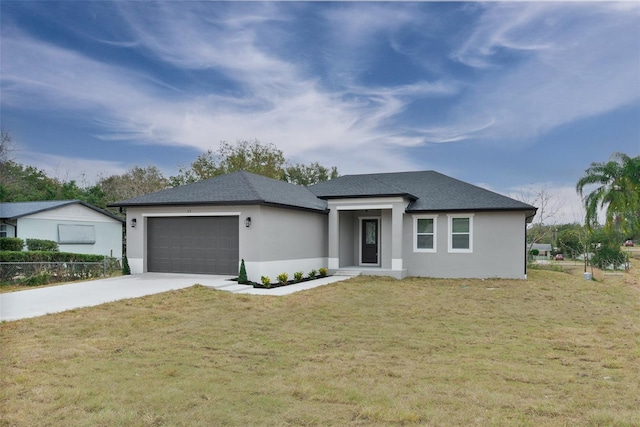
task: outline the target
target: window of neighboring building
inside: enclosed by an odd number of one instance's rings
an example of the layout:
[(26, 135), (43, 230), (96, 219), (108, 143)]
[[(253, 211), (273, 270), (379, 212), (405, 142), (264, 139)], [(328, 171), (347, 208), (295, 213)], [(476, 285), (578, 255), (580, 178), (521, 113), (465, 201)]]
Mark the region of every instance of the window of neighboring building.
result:
[(449, 215), (449, 252), (473, 252), (473, 215)]
[(4, 224), (1, 224), (0, 227), (0, 237), (8, 237), (7, 228), (8, 227)]
[(414, 252), (436, 252), (436, 216), (414, 216)]
[(58, 244), (95, 244), (96, 240), (95, 225), (80, 225), (58, 224)]

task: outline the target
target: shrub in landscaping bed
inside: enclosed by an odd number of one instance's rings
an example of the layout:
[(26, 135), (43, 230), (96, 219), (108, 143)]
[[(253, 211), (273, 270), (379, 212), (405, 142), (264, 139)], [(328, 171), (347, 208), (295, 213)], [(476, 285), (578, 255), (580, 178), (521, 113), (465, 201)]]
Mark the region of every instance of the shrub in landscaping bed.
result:
[(7, 251), (0, 251), (0, 262), (102, 262), (106, 256), (93, 254), (82, 254), (62, 252), (38, 251), (21, 252)]
[(49, 240), (39, 239), (34, 239), (30, 238), (26, 239), (26, 243), (28, 251), (41, 251), (58, 252), (59, 250), (57, 242)]
[(0, 240), (0, 251), (22, 251), (24, 245), (24, 241), (19, 238), (1, 237)]
[(21, 284), (30, 286), (41, 285), (53, 282), (60, 282), (99, 277), (110, 275), (120, 268), (119, 264), (117, 259), (93, 254), (81, 254), (39, 251), (27, 252), (0, 251), (0, 262), (4, 263), (0, 272), (0, 284), (6, 285)]

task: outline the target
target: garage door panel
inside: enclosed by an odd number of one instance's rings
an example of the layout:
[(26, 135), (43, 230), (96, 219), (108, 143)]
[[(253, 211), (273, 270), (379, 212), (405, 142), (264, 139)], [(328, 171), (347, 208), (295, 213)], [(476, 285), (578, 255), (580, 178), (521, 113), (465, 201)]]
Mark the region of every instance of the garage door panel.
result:
[(239, 261), (239, 221), (238, 216), (232, 217), (168, 217), (148, 218), (147, 225), (147, 270), (158, 272), (193, 273), (212, 274), (236, 274)]

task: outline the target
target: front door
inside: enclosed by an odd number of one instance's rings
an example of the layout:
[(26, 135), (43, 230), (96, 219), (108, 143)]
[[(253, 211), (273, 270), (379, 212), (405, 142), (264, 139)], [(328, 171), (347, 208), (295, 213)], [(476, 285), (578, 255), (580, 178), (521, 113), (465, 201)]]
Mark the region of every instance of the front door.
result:
[(362, 237), (361, 260), (361, 264), (378, 264), (379, 223), (378, 219), (362, 219)]

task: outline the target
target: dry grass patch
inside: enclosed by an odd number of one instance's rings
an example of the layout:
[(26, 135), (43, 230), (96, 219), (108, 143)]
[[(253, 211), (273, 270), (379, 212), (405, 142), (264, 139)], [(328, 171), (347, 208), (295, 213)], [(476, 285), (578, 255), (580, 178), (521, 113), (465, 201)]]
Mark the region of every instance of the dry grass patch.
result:
[(578, 275), (549, 271), (531, 271), (529, 281), (491, 280), (396, 280), (363, 277), (284, 297), (237, 295), (198, 287), (0, 325), (3, 425), (148, 426), (236, 425), (537, 425), (640, 426), (640, 294), (635, 276), (607, 278), (604, 282), (586, 282)]

